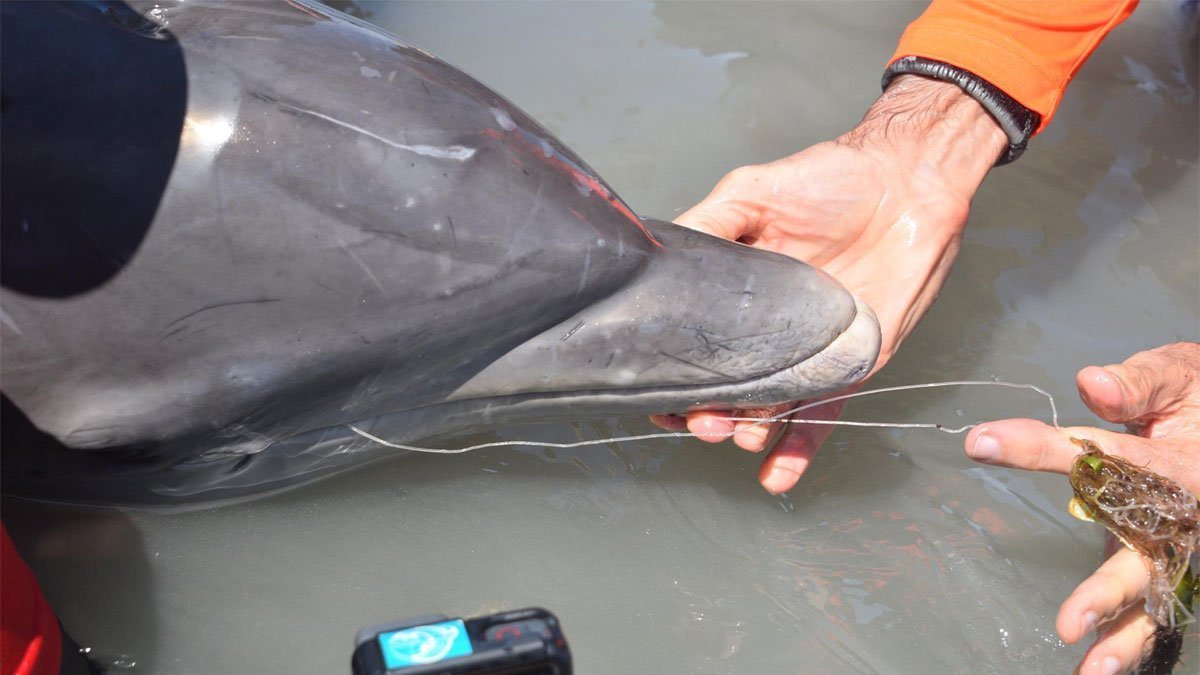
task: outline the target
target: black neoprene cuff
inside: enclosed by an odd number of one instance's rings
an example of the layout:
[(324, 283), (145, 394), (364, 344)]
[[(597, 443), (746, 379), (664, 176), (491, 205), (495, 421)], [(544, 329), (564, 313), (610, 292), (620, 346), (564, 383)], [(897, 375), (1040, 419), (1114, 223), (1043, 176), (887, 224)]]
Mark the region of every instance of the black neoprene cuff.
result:
[(895, 77), (904, 74), (915, 74), (953, 83), (978, 102), (998, 123), (1009, 139), (1009, 148), (1001, 155), (996, 164), (1001, 165), (1014, 161), (1024, 152), (1029, 140), (1041, 122), (1040, 114), (1023, 106), (1004, 92), (987, 81), (971, 72), (944, 62), (913, 56), (908, 56), (897, 60), (885, 70), (882, 80), (882, 86), (885, 91)]

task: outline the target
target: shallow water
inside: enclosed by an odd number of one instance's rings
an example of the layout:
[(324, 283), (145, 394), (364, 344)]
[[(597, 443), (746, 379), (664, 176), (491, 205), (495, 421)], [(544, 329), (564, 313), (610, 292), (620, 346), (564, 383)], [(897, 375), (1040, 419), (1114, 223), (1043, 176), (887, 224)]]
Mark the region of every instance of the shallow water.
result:
[[(462, 616), (537, 604), (561, 617), (580, 673), (943, 672), (1069, 672), (1084, 650), (1059, 643), (1052, 628), (1059, 601), (1100, 562), (1101, 532), (1066, 515), (1067, 480), (975, 465), (962, 455), (961, 438), (938, 433), (842, 429), (833, 436), (797, 489), (777, 498), (756, 485), (757, 456), (691, 441), (629, 443), (568, 451), (492, 450), (461, 456), (409, 456), (254, 503), (182, 514), (94, 511), (5, 501), (4, 517), (72, 634), (103, 654), (126, 654), (146, 673), (347, 672), (353, 634), (362, 625), (434, 611)], [(1074, 371), (1086, 364), (1118, 362), (1137, 350), (1200, 335), (1200, 210), (1196, 50), (1172, 4), (1150, 2), (1114, 33), (1081, 72), (1053, 126), (1016, 165), (996, 170), (978, 196), (955, 272), (933, 311), (874, 385), (992, 377), (1038, 384), (1056, 394), (1065, 424), (1092, 422), (1073, 392)], [(509, 97), (576, 149), (640, 213), (669, 217), (700, 199), (726, 170), (790, 153), (846, 130), (876, 96), (879, 73), (905, 23), (921, 11), (919, 3), (525, 4), (507, 3), (359, 4), (374, 22), (448, 59)], [(1042, 398), (1021, 391), (934, 391), (862, 399), (848, 406), (846, 419), (961, 423), (1010, 416), (1047, 416)], [(506, 428), (462, 442), (529, 438), (562, 441), (648, 432), (642, 418)], [(1198, 659), (1193, 630), (1188, 668)]]

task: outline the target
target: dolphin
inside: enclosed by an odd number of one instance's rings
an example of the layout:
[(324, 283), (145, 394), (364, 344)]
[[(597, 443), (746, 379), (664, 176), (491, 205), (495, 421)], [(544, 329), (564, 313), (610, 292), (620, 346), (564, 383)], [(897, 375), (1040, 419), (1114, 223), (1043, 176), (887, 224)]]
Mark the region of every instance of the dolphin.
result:
[(517, 107), (455, 67), (371, 25), (307, 0), (225, 3), (1, 3), (3, 240), (0, 244), (4, 492), (34, 497), (96, 504), (167, 505), (235, 499), (286, 488), (394, 453), (351, 429), (395, 442), (438, 442), (512, 421), (762, 406), (811, 397), (859, 382), (875, 363), (881, 338), (873, 312), (826, 274), (799, 261), (636, 215), (584, 161)]

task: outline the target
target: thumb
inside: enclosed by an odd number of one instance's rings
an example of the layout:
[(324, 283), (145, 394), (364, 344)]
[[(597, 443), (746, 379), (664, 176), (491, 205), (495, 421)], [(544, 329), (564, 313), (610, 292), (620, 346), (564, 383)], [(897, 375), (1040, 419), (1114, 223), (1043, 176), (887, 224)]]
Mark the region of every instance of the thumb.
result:
[(728, 240), (738, 240), (744, 237), (753, 237), (757, 235), (756, 231), (761, 210), (749, 197), (754, 180), (749, 175), (756, 167), (743, 167), (726, 175), (705, 199), (678, 217), (675, 222), (680, 225)]
[(1200, 375), (1200, 345), (1192, 343), (1180, 343), (1134, 354), (1122, 364), (1099, 367), (1092, 366), (1081, 370), (1076, 379), (1081, 396), (1090, 409), (1107, 421), (1119, 423), (1142, 421), (1168, 414), (1179, 408), (1196, 389)]

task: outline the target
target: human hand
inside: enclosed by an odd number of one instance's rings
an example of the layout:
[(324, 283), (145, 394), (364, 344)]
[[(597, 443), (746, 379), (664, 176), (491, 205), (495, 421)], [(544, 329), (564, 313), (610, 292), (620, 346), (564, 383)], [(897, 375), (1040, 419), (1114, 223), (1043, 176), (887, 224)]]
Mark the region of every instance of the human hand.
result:
[[(1118, 456), (1179, 483), (1194, 495), (1200, 493), (1200, 343), (1177, 343), (1133, 355), (1121, 365), (1085, 368), (1078, 373), (1077, 384), (1085, 404), (1103, 420), (1125, 424), (1134, 435), (1083, 427), (1056, 429), (1032, 420), (1007, 420), (981, 425), (972, 430), (965, 442), (967, 454), (978, 461), (1031, 470), (1069, 473), (1080, 448), (1068, 439), (1074, 437), (1092, 441), (1107, 454)], [(1087, 652), (1078, 670), (1081, 675), (1129, 671), (1142, 659), (1155, 626), (1140, 602), (1149, 586), (1146, 565), (1138, 554), (1122, 546), (1062, 603), (1057, 619), (1057, 632), (1066, 643), (1076, 643), (1098, 625), (1103, 624), (1096, 642)]]
[[(1007, 143), (1004, 133), (984, 109), (954, 85), (916, 76), (897, 77), (856, 128), (841, 137), (768, 164), (738, 168), (723, 178), (707, 198), (677, 219), (677, 223), (721, 237), (795, 257), (828, 272), (874, 309), (882, 329), (882, 350), (875, 369), (885, 364), (936, 298), (958, 250), (972, 195)], [(779, 494), (795, 485), (816, 450), (833, 428), (827, 425), (789, 425), (760, 468), (759, 479), (768, 491)], [(715, 443), (730, 437), (743, 449), (760, 452), (781, 426), (724, 420), (731, 411), (690, 412), (685, 425), (701, 439)], [(837, 418), (841, 405), (805, 411), (805, 418)], [(685, 424), (680, 418), (657, 416), (651, 419), (664, 428), (681, 429)], [(763, 417), (789, 408), (784, 406), (772, 411), (741, 411)]]

